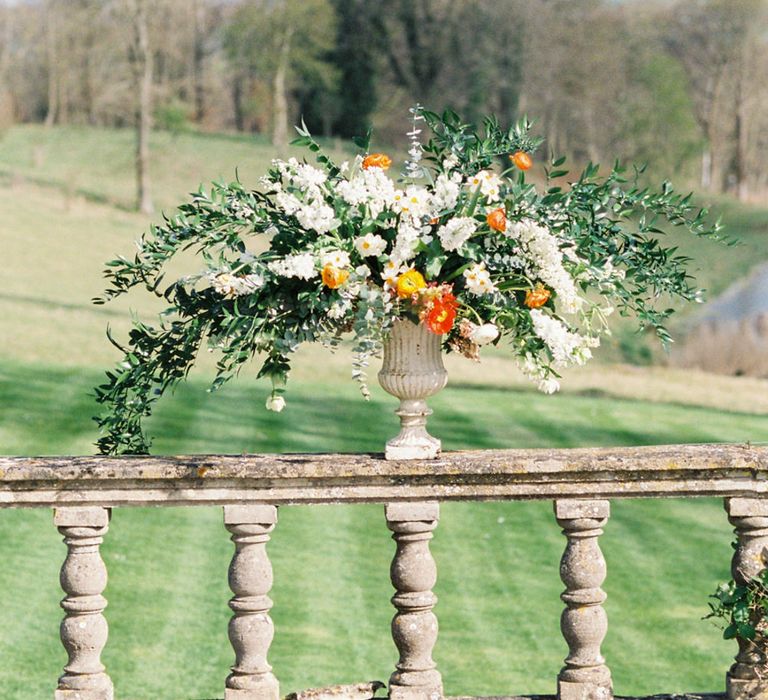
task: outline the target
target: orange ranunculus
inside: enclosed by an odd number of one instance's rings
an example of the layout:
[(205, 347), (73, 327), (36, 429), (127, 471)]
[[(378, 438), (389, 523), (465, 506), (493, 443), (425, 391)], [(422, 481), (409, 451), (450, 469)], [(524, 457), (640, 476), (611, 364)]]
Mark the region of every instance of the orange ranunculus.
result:
[(372, 153), (365, 157), (361, 166), (365, 169), (376, 167), (386, 171), (390, 167), (392, 160), (386, 154), (380, 153)]
[(534, 289), (526, 291), (525, 303), (529, 308), (534, 309), (539, 308), (548, 302), (552, 293), (539, 282)]
[(455, 297), (451, 294), (446, 294), (440, 299), (436, 300), (427, 315), (425, 321), (428, 328), (434, 334), (441, 335), (450, 331), (454, 324), (456, 316), (456, 302)]
[(504, 207), (496, 208), (488, 214), (486, 218), (487, 222), (491, 229), (501, 232), (505, 232), (507, 225), (507, 221)]
[(414, 269), (410, 269), (398, 277), (396, 285), (396, 291), (399, 298), (407, 298), (418, 292), (426, 287), (426, 282), (422, 274)]
[(532, 167), (533, 161), (530, 155), (524, 151), (520, 150), (510, 156), (510, 158), (515, 166), (524, 171), (529, 169)]
[(331, 289), (336, 289), (340, 287), (345, 283), (349, 276), (349, 271), (344, 269), (338, 268), (331, 264), (324, 265), (322, 272), (322, 280), (325, 285)]

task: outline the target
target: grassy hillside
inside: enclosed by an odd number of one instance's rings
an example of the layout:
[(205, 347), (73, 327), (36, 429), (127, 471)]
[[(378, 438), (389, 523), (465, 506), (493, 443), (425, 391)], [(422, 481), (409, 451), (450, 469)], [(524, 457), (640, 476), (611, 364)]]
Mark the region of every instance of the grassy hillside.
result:
[[(0, 139), (0, 237), (5, 263), (0, 281), (0, 454), (89, 454), (95, 439), (91, 390), (117, 356), (103, 335), (108, 322), (118, 335), (127, 331), (131, 306), (146, 317), (155, 309), (141, 298), (94, 308), (89, 299), (100, 292), (103, 261), (126, 252), (150, 220), (126, 210), (132, 199), (131, 132), (18, 127)], [(765, 441), (768, 434), (768, 381), (595, 363), (570, 375), (560, 396), (546, 397), (530, 389), (498, 351), (478, 365), (449, 357), (450, 386), (433, 400), (432, 431), (444, 438), (446, 448), (607, 445), (718, 441)], [(558, 562), (564, 544), (547, 503), (445, 504), (433, 550), (438, 561), (441, 635), (436, 654), (449, 694), (550, 693), (566, 650), (559, 633)], [(104, 657), (123, 700), (218, 698), (232, 657), (226, 634), (228, 588), (225, 575), (232, 549), (218, 509), (117, 509), (103, 553), (111, 574), (108, 590), (111, 637)], [(731, 533), (719, 501), (617, 501), (602, 543), (609, 566), (607, 609), (611, 620), (605, 651), (620, 694), (720, 689), (733, 649), (702, 616), (716, 581), (727, 578)], [(396, 654), (389, 638), (390, 590), (387, 573), (393, 547), (379, 506), (283, 508), (272, 545), (276, 633), (271, 659), (284, 691), (315, 685), (388, 678)], [(267, 387), (249, 372), (214, 396), (206, 393), (211, 364), (206, 358), (189, 383), (162, 402), (149, 424), (157, 453), (378, 450), (395, 429), (394, 402), (373, 386), (373, 401), (364, 404), (349, 377), (348, 356), (310, 348), (300, 353), (286, 411), (278, 416), (263, 409)], [(48, 697), (65, 658), (56, 636), (60, 617), (57, 573), (65, 551), (46, 511), (0, 511), (0, 582), (10, 594), (1, 614), (0, 697), (23, 700)], [(158, 204), (168, 209), (200, 183), (239, 171), (244, 182), (254, 184), (272, 156), (272, 147), (248, 138), (155, 134), (153, 174)], [(726, 220), (746, 245), (728, 250), (700, 242), (681, 242), (695, 255), (704, 285), (718, 291), (767, 254), (764, 211), (727, 207)]]

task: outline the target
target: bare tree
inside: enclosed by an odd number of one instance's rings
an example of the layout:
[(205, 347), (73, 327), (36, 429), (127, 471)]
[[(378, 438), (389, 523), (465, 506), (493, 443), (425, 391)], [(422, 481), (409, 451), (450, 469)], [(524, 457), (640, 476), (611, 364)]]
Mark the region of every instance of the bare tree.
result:
[(136, 149), (135, 156), (137, 195), (137, 208), (143, 213), (150, 214), (154, 209), (151, 196), (149, 172), (149, 143), (151, 126), (153, 61), (150, 46), (147, 7), (147, 0), (128, 0), (133, 24), (133, 40), (131, 45), (130, 56), (134, 76), (136, 125)]

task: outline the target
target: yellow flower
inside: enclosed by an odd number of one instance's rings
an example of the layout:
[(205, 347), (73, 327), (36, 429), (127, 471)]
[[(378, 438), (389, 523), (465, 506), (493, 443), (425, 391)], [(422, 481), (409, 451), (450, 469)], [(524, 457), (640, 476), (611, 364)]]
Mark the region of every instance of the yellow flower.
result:
[(338, 268), (331, 264), (324, 265), (322, 272), (322, 280), (325, 285), (331, 289), (336, 289), (344, 284), (350, 274), (348, 270)]
[(427, 286), (424, 278), (421, 273), (413, 269), (404, 273), (398, 278), (396, 288), (398, 297), (403, 298), (410, 297)]

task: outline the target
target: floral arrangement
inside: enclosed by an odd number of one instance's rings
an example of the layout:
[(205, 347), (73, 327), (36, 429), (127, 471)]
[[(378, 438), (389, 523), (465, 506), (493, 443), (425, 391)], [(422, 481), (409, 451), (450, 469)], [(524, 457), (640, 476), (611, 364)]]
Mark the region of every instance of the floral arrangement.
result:
[[(556, 392), (561, 369), (586, 362), (606, 329), (606, 317), (614, 310), (636, 316), (641, 327), (652, 326), (664, 342), (669, 338), (663, 325), (671, 310), (659, 307), (673, 297), (694, 301), (699, 293), (686, 271), (687, 259), (659, 242), (662, 222), (684, 227), (697, 236), (718, 236), (719, 224), (707, 224), (707, 215), (665, 182), (659, 191), (642, 188), (617, 165), (605, 176), (591, 163), (567, 185), (563, 158), (553, 159), (544, 170), (547, 183), (542, 192), (525, 179), (541, 140), (532, 136), (526, 119), (505, 130), (491, 117), (478, 129), (451, 112), (440, 115), (414, 107), (409, 156), (400, 179), (391, 177), (392, 161), (386, 154), (369, 152), (369, 137), (355, 140), (361, 154), (339, 165), (331, 160), (303, 126), (295, 143), (316, 154), (317, 166), (296, 159), (276, 160), (256, 191), (239, 184), (215, 184), (209, 192), (201, 191), (138, 241), (134, 259), (121, 257), (107, 264), (109, 287), (99, 304), (140, 285), (171, 303), (158, 326), (136, 322), (126, 347), (124, 360), (97, 391), (97, 400), (108, 408), (98, 420), (103, 434), (97, 445), (102, 453), (145, 453), (150, 445), (140, 423), (161, 393), (186, 376), (203, 344), (220, 353), (214, 389), (230, 378), (253, 356), (261, 356), (260, 375), (273, 379), (267, 409), (282, 411), (291, 355), (305, 341), (336, 346), (345, 335), (351, 336), (354, 354), (353, 373), (367, 398), (366, 366), (379, 352), (395, 319), (408, 318), (440, 336), (444, 348), (477, 360), (481, 346), (506, 340), (521, 370), (545, 392)], [(202, 262), (199, 272), (164, 285), (163, 267), (175, 254), (191, 248)]]

